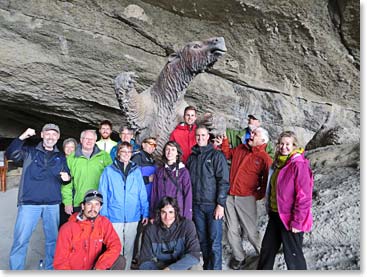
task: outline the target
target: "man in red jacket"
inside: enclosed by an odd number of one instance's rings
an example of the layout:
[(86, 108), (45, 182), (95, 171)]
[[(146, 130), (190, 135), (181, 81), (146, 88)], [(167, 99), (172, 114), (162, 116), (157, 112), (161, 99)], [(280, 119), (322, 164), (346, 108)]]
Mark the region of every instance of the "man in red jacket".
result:
[(56, 249), (54, 259), (54, 269), (61, 270), (87, 270), (94, 269), (101, 270), (110, 269), (117, 260), (121, 251), (121, 244), (118, 236), (108, 218), (99, 215), (100, 210), (103, 203), (103, 197), (101, 193), (96, 190), (88, 190), (81, 205), (81, 212), (77, 212), (70, 216), (68, 222), (63, 225), (60, 229), (56, 245)]
[(195, 131), (197, 127), (196, 122), (197, 116), (197, 112), (195, 107), (191, 106), (187, 106), (184, 111), (184, 122), (178, 124), (171, 134), (169, 140), (177, 142), (180, 146), (183, 152), (182, 158), (182, 162), (186, 164), (188, 158), (191, 153), (191, 148), (196, 144)]
[(266, 147), (269, 140), (268, 132), (263, 127), (258, 127), (252, 131), (249, 139), (245, 144), (241, 144), (232, 150), (225, 134), (223, 139), (220, 137), (216, 139), (216, 144), (222, 144), (221, 148), (227, 159), (232, 159), (230, 174), (230, 188), (226, 203), (225, 216), (228, 233), (228, 240), (232, 249), (232, 258), (229, 265), (233, 270), (243, 269), (245, 264), (245, 254), (242, 246), (241, 233), (241, 229), (247, 233), (249, 241), (253, 245), (258, 255), (260, 252), (261, 242), (257, 228), (257, 213), (256, 200), (264, 199), (269, 169), (272, 163), (272, 159), (266, 151)]

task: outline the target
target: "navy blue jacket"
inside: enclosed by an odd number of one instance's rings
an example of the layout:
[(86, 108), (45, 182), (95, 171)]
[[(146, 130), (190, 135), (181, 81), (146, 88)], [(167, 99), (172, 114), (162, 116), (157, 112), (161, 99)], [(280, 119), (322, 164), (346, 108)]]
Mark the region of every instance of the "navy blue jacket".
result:
[(24, 141), (17, 138), (12, 141), (6, 151), (6, 155), (8, 159), (18, 163), (19, 162), (23, 162), (23, 170), (19, 186), (18, 197), (18, 205), (52, 205), (61, 203), (61, 185), (63, 182), (60, 176), (61, 171), (67, 172), (70, 175), (69, 169), (67, 165), (65, 156), (55, 145), (52, 151), (45, 150), (43, 146), (43, 142), (41, 142), (36, 146), (24, 146)]
[(149, 204), (150, 204), (151, 195), (152, 187), (153, 182), (149, 182), (149, 176), (156, 173), (157, 167), (153, 158), (152, 155), (151, 155), (143, 150), (140, 150), (140, 151), (133, 155), (131, 159), (131, 161), (135, 162), (140, 167), (143, 177), (147, 193)]

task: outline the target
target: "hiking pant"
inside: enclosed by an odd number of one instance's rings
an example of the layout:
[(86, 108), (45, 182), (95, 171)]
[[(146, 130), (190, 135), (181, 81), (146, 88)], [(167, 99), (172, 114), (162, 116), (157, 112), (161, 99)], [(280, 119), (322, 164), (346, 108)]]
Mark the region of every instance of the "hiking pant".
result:
[(303, 237), (304, 232), (294, 233), (291, 231), (286, 230), (283, 223), (280, 218), (278, 213), (274, 212), (269, 212), (269, 220), (262, 243), (259, 261), (257, 269), (264, 270), (272, 270), (277, 252), (279, 251), (281, 244), (283, 244), (283, 249), (285, 261), (288, 269), (291, 270), (306, 270), (307, 268), (306, 262), (303, 253), (302, 249)]
[(132, 260), (133, 256), (134, 244), (137, 233), (137, 230), (138, 222), (130, 222), (128, 223), (112, 223), (115, 230), (119, 237), (122, 247), (121, 254), (125, 257), (126, 261), (126, 265), (125, 270), (130, 270)]
[(225, 215), (228, 232), (228, 240), (231, 246), (232, 250), (232, 254), (234, 258), (238, 261), (242, 261), (245, 259), (245, 255), (242, 244), (242, 239), (241, 228), (247, 233), (249, 241), (253, 246), (258, 254), (260, 253), (261, 243), (259, 235), (257, 228), (257, 213), (256, 200), (254, 196), (239, 196), (227, 195)]

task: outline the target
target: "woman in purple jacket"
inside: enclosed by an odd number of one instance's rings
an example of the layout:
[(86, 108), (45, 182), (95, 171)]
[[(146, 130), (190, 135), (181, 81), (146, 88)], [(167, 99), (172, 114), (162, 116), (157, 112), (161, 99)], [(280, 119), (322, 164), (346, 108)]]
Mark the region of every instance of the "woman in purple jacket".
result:
[(179, 145), (176, 142), (170, 141), (165, 144), (162, 157), (164, 165), (157, 169), (155, 174), (151, 193), (150, 212), (150, 221), (153, 222), (155, 215), (155, 210), (159, 201), (165, 196), (170, 196), (177, 199), (180, 210), (180, 215), (188, 219), (192, 220), (192, 190), (191, 181), (188, 169), (185, 166), (181, 161), (182, 151)]
[(257, 269), (268, 270), (272, 270), (273, 268), (275, 257), (282, 244), (286, 265), (289, 270), (307, 270), (306, 262), (302, 251), (303, 237), (304, 232), (310, 232), (312, 225), (312, 214), (311, 212), (312, 202), (313, 177), (309, 162), (304, 156), (304, 149), (298, 147), (298, 141), (294, 132), (290, 131), (285, 131), (279, 135), (275, 158), (269, 174), (266, 195), (266, 207), (269, 215), (269, 219), (262, 243), (259, 261)]

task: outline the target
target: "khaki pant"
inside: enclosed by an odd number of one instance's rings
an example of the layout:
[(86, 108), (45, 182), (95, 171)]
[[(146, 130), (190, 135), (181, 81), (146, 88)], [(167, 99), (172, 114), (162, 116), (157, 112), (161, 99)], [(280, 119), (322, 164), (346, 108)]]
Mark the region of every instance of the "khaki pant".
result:
[(120, 239), (121, 245), (122, 245), (122, 249), (121, 254), (125, 257), (126, 261), (126, 265), (125, 270), (130, 270), (132, 260), (134, 245), (135, 238), (136, 238), (138, 222), (132, 222), (128, 223), (112, 223), (114, 228)]
[(260, 253), (261, 243), (259, 235), (257, 228), (257, 212), (256, 201), (255, 197), (251, 196), (236, 196), (228, 195), (226, 203), (225, 216), (225, 221), (227, 226), (227, 230), (228, 240), (231, 246), (232, 250), (232, 255), (236, 260), (241, 261), (245, 259), (245, 254), (243, 249), (242, 244), (241, 228), (247, 233), (249, 241), (253, 246), (258, 254)]

